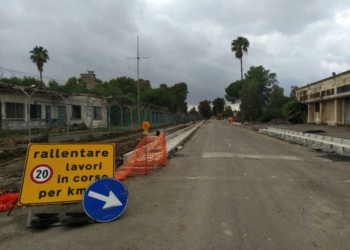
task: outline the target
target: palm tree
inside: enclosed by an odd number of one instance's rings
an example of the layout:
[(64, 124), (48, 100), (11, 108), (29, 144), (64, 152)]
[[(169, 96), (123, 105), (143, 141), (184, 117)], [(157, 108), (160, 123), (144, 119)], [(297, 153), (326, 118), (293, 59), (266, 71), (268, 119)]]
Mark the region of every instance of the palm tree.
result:
[(231, 51), (235, 53), (235, 57), (241, 61), (241, 80), (243, 83), (243, 72), (242, 61), (244, 52), (247, 53), (248, 53), (249, 43), (248, 39), (243, 37), (238, 37), (237, 39), (232, 41), (231, 46)]
[[(240, 59), (241, 67), (241, 88), (243, 92), (243, 68), (242, 63), (243, 55), (244, 53), (248, 53), (249, 43), (248, 39), (243, 37), (237, 37), (237, 39), (233, 40), (231, 44), (231, 51), (235, 53), (235, 57), (238, 59)], [(244, 121), (244, 113), (242, 108), (242, 124)]]
[(48, 52), (47, 50), (40, 46), (41, 47), (36, 46), (31, 52), (30, 50), (31, 55), (30, 58), (32, 61), (32, 62), (36, 64), (38, 69), (40, 73), (40, 76), (41, 84), (43, 84), (42, 78), (43, 66), (49, 59)]

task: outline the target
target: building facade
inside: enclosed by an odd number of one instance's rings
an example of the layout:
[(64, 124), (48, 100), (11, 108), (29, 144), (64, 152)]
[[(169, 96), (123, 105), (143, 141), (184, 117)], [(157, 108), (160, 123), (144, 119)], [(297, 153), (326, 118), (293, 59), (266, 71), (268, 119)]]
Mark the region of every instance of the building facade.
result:
[(103, 83), (100, 79), (96, 78), (96, 74), (95, 76), (94, 71), (88, 71), (88, 73), (82, 73), (81, 75), (82, 83), (83, 81), (86, 85), (87, 89), (93, 89), (97, 84), (102, 83)]
[(32, 128), (42, 128), (55, 125), (60, 126), (64, 126), (83, 123), (89, 128), (107, 127), (108, 123), (108, 119), (107, 115), (108, 109), (107, 103), (105, 98), (95, 96), (86, 94), (74, 95), (52, 91), (47, 91), (42, 89), (27, 87), (13, 85), (0, 82), (0, 97), (1, 125), (2, 129), (25, 129), (29, 126)]
[(308, 111), (307, 122), (310, 123), (334, 125), (339, 124), (346, 125), (350, 125), (350, 70), (339, 74), (332, 73), (334, 74), (332, 76), (296, 89), (296, 96), (299, 102), (304, 103), (308, 105)]

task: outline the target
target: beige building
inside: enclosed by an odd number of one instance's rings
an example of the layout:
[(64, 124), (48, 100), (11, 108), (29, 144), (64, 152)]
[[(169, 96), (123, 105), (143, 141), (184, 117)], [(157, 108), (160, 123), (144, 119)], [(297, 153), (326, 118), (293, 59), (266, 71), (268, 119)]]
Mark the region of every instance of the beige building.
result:
[(85, 82), (86, 84), (87, 89), (92, 89), (99, 83), (103, 83), (100, 79), (96, 78), (96, 74), (95, 76), (94, 71), (88, 71), (88, 73), (82, 73), (81, 76), (82, 82)]
[(0, 102), (1, 118), (0, 120), (2, 129), (25, 129), (29, 126), (32, 128), (43, 128), (54, 125), (64, 126), (84, 123), (89, 129), (94, 128), (107, 127), (108, 123), (108, 106), (105, 98), (87, 94), (73, 95), (67, 93), (43, 90), (38, 88), (26, 87), (13, 85), (0, 82)]
[(297, 89), (296, 94), (298, 101), (308, 105), (308, 111), (307, 122), (310, 123), (334, 125), (339, 124), (346, 125), (350, 125), (350, 70), (337, 74), (333, 73), (332, 76), (304, 86)]

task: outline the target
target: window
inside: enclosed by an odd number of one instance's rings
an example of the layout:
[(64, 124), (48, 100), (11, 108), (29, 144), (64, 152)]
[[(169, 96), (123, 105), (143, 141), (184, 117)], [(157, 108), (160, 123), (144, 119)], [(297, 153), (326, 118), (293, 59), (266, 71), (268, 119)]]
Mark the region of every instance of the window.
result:
[(93, 107), (93, 119), (96, 120), (101, 120), (101, 107)]
[(337, 88), (337, 92), (338, 94), (348, 92), (350, 92), (350, 85), (344, 85), (346, 86), (339, 87)]
[(334, 95), (334, 89), (327, 89), (329, 90), (322, 91), (321, 94), (322, 97), (332, 95)]
[(315, 112), (320, 112), (320, 103), (318, 102), (319, 103), (315, 103)]
[(72, 106), (72, 118), (79, 119), (81, 118), (81, 106)]
[(42, 118), (41, 105), (34, 104), (30, 104), (30, 118), (37, 119), (38, 119)]
[(6, 118), (24, 118), (24, 104), (22, 103), (13, 103), (7, 102), (5, 106), (6, 110)]
[(319, 98), (320, 96), (320, 92), (316, 92), (318, 93), (314, 93), (309, 95), (310, 97), (310, 99)]

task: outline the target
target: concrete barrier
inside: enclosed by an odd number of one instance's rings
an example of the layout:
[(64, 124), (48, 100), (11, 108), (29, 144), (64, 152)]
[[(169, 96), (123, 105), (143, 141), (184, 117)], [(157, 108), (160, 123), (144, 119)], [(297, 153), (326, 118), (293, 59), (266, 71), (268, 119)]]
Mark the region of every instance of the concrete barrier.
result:
[(314, 134), (291, 131), (273, 128), (262, 129), (262, 133), (271, 136), (284, 140), (295, 143), (303, 145), (303, 146), (312, 147), (315, 149), (320, 149), (326, 152), (334, 152), (338, 154), (350, 156), (350, 140), (346, 139), (332, 137)]
[[(275, 128), (268, 127), (267, 129), (262, 129), (259, 125), (258, 132), (264, 134), (274, 137), (279, 139), (284, 140), (302, 145), (306, 147), (312, 147), (315, 149), (320, 149), (327, 153), (334, 152), (343, 155), (350, 156), (350, 140), (346, 139), (331, 137), (322, 135), (307, 133), (299, 132), (291, 130), (287, 130)], [(241, 126), (241, 123), (234, 122), (233, 125), (237, 126)]]
[[(185, 140), (196, 130), (205, 122), (203, 121), (190, 126), (185, 128), (174, 133), (167, 135), (166, 136), (168, 154), (172, 152), (173, 152), (174, 148), (176, 147)], [(130, 156), (134, 155), (134, 150), (123, 155), (123, 161), (125, 162)], [(152, 135), (155, 135), (155, 133), (152, 133)]]

